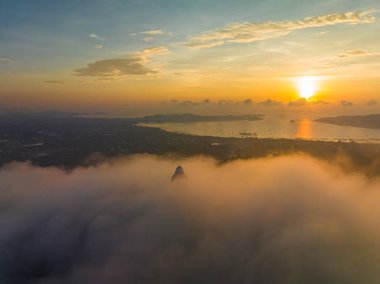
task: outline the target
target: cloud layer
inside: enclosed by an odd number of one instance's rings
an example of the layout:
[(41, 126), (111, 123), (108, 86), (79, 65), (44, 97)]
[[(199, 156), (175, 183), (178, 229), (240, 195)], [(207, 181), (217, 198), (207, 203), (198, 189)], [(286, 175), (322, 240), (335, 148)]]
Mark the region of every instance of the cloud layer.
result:
[(294, 284), (299, 283), (356, 283), (377, 284), (380, 280), (378, 261), (380, 254), (380, 230), (377, 224), (380, 217), (380, 181), (367, 179), (359, 175), (345, 175), (333, 166), (308, 157), (297, 156), (258, 160), (240, 161), (219, 166), (209, 159), (193, 159), (181, 161), (188, 178), (171, 184), (170, 178), (179, 162), (151, 157), (141, 156), (126, 160), (109, 161), (96, 167), (75, 170), (69, 173), (55, 168), (38, 168), (25, 164), (12, 164), (0, 170), (0, 283), (68, 284), (85, 283), (268, 283)]
[(287, 35), (293, 31), (297, 30), (342, 24), (348, 24), (371, 23), (375, 22), (375, 17), (369, 14), (369, 12), (347, 12), (345, 13), (336, 13), (319, 16), (308, 17), (298, 21), (273, 21), (258, 23), (253, 23), (249, 22), (229, 24), (222, 28), (205, 32), (190, 38), (185, 44), (187, 46), (193, 48), (207, 48), (232, 43), (249, 43)]

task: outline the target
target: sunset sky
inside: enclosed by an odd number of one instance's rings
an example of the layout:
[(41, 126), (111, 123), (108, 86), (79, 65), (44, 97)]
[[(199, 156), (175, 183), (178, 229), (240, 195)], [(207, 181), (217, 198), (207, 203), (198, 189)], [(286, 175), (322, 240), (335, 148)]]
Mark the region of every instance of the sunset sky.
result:
[[(214, 113), (287, 111), (314, 110), (321, 112), (350, 113), (374, 113), (380, 110), (380, 1), (374, 0), (237, 0), (233, 1), (219, 0), (107, 0), (60, 1), (56, 0), (1, 0), (0, 8), (0, 110), (51, 110), (100, 111), (131, 114), (146, 114), (154, 112), (185, 112)], [(302, 83), (312, 96), (302, 100)]]

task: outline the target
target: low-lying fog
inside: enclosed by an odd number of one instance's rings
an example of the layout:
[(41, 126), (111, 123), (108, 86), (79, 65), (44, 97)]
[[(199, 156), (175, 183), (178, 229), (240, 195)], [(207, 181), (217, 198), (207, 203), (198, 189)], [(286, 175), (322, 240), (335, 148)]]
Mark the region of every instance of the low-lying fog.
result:
[[(0, 283), (35, 283), (42, 284), (60, 283), (233, 283), (289, 283), (380, 284), (380, 180), (367, 178), (358, 174), (344, 174), (336, 166), (305, 156), (290, 156), (233, 162), (219, 166), (211, 159), (199, 158), (178, 161), (149, 156), (138, 156), (128, 159), (111, 160), (95, 167), (78, 169), (68, 172), (55, 168), (41, 168), (22, 163), (14, 163), (0, 169)], [(183, 166), (187, 177), (171, 183), (171, 176), (178, 164)]]

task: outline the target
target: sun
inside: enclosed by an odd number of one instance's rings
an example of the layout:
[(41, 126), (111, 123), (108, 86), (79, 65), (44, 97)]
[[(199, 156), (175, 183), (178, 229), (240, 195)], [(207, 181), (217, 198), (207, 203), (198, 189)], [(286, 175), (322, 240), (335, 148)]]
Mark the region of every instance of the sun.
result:
[(317, 78), (313, 76), (302, 76), (304, 77), (299, 77), (295, 79), (297, 87), (299, 94), (300, 97), (305, 99), (307, 100), (314, 96), (318, 89), (318, 78)]

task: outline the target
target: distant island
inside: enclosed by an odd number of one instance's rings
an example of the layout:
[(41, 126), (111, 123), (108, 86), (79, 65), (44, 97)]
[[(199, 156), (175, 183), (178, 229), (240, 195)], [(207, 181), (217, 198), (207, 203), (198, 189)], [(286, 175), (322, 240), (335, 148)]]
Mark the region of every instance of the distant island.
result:
[(351, 116), (346, 116), (328, 117), (316, 119), (315, 121), (323, 123), (327, 123), (336, 125), (347, 126), (375, 129), (380, 129), (380, 114), (371, 114), (373, 115)]
[(253, 114), (245, 115), (216, 115), (214, 116), (198, 115), (190, 113), (185, 113), (183, 114), (159, 114), (150, 116), (146, 116), (139, 118), (134, 118), (135, 122), (146, 123), (153, 123), (176, 122), (182, 123), (203, 122), (209, 122), (230, 121), (244, 121), (242, 120), (253, 121), (262, 120), (264, 116), (262, 115), (251, 115)]

